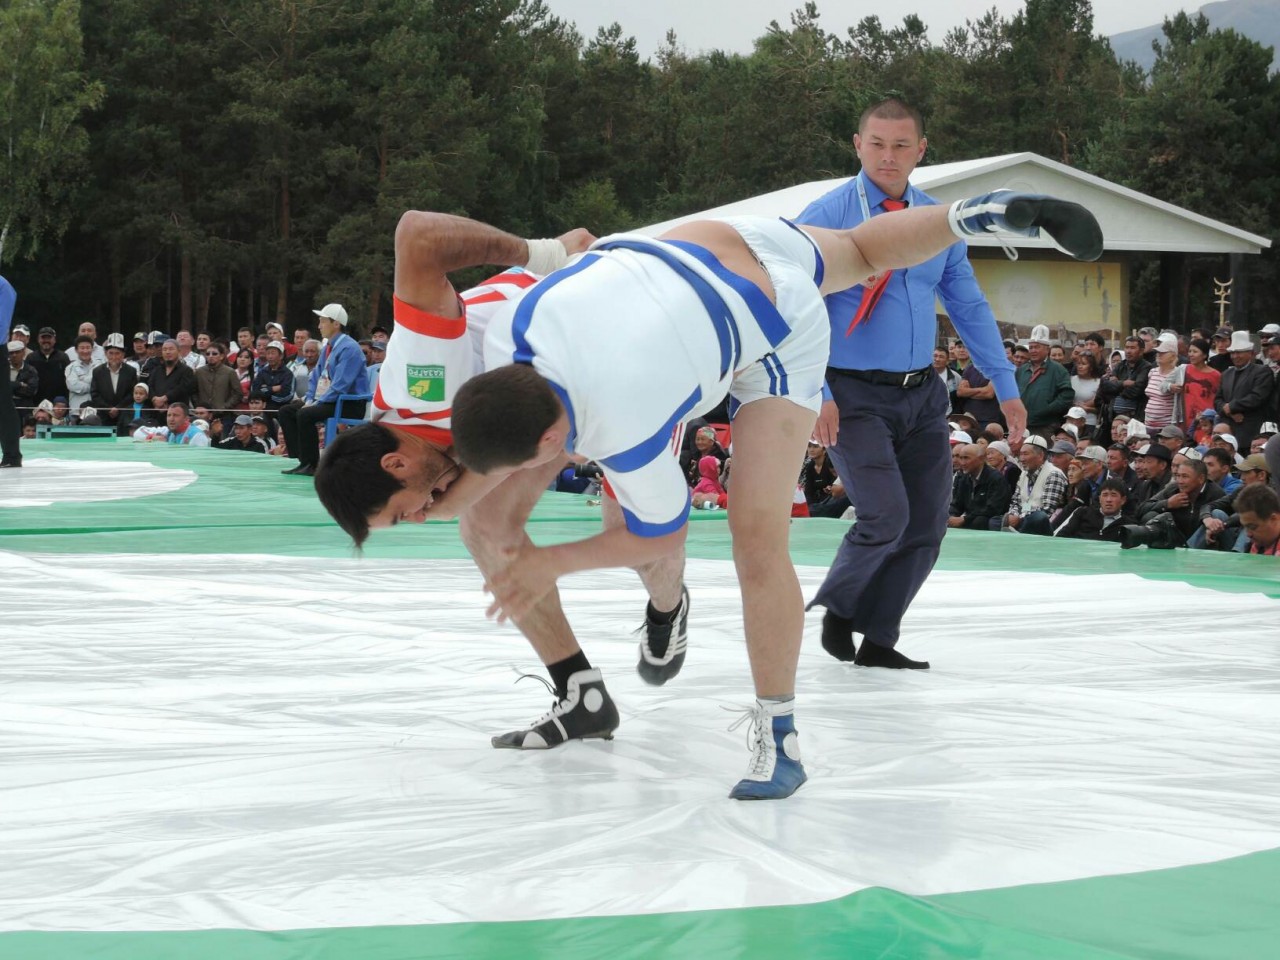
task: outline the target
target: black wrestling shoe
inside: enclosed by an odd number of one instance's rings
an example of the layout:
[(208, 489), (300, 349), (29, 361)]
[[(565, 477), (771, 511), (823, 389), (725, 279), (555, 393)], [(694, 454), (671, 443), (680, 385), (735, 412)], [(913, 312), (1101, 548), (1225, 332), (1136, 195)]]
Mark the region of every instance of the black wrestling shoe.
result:
[(520, 749), (549, 749), (572, 739), (612, 739), (614, 731), (619, 724), (619, 714), (603, 683), (601, 673), (597, 668), (570, 674), (565, 698), (554, 703), (550, 711), (526, 728), (490, 738), (494, 748)]
[[(679, 606), (672, 623), (655, 623), (646, 617), (646, 623), (639, 629), (644, 633), (639, 645), (639, 656), (637, 671), (642, 679), (650, 685), (660, 686), (679, 673), (685, 659), (688, 636), (688, 621), (690, 602), (688, 590), (684, 586)], [(659, 656), (655, 650), (663, 650)]]

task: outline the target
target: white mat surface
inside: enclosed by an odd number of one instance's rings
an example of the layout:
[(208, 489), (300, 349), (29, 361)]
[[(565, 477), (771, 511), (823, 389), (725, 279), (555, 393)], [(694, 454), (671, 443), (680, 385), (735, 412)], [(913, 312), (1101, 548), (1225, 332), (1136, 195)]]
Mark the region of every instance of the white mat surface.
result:
[[(624, 715), (617, 739), (526, 755), (490, 749), (487, 737), (540, 716), (549, 700), (532, 680), (513, 687), (512, 664), (533, 669), (534, 658), (512, 628), (487, 624), (477, 575), (468, 563), (290, 560), (268, 557), (26, 556), (0, 552), (0, 608), (6, 666), (0, 677), (0, 837), (7, 881), (0, 889), (0, 929), (149, 930), (230, 927), (265, 929), (574, 916), (821, 901), (876, 884), (919, 895), (1199, 863), (1280, 845), (1280, 668), (1275, 601), (1117, 576), (1091, 578), (1019, 573), (1004, 579), (935, 572), (910, 614), (902, 649), (935, 663), (928, 674), (867, 670), (834, 663), (821, 652), (811, 614), (799, 681), (798, 724), (810, 782), (788, 802), (736, 804), (724, 796), (747, 764), (743, 734), (725, 729), (750, 692), (735, 580), (729, 563), (691, 561), (692, 643), (684, 674), (666, 688), (646, 688), (634, 673), (634, 638), (644, 598), (628, 572), (575, 577), (564, 592), (567, 611)], [(998, 617), (991, 604), (1001, 593), (1014, 598)], [(801, 571), (810, 594), (822, 571)], [(1207, 622), (1220, 641), (1201, 640)]]
[(145, 462), (113, 461), (80, 461), (26, 456), (21, 469), (4, 471), (0, 479), (0, 508), (45, 506), (57, 503), (84, 503), (136, 498), (178, 490), (194, 482), (198, 477), (194, 471), (161, 467)]

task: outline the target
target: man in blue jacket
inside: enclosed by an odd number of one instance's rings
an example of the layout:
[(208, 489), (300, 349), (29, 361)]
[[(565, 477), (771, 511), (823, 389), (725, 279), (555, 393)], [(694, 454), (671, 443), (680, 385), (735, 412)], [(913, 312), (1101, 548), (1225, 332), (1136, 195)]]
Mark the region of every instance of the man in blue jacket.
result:
[[(831, 327), (831, 355), (827, 378), (831, 401), (824, 404), (816, 430), (818, 440), (827, 446), (858, 517), (841, 545), (828, 576), (810, 605), (825, 606), (822, 645), (835, 658), (865, 666), (924, 669), (930, 666), (895, 651), (902, 617), (935, 563), (948, 522), (952, 469), (946, 414), (950, 405), (946, 387), (930, 366), (938, 335), (934, 298), (941, 299), (978, 369), (994, 386), (1015, 452), (1025, 426), (1025, 412), (994, 316), (975, 279), (962, 242), (910, 269), (888, 272), (826, 299)], [(898, 99), (886, 99), (863, 113), (853, 142), (863, 168), (857, 176), (809, 205), (797, 219), (798, 223), (837, 229), (848, 228), (885, 212), (937, 202), (907, 182), (927, 148), (920, 113)], [(865, 635), (860, 649), (855, 646), (854, 632)]]
[[(299, 460), (298, 466), (282, 472), (291, 475), (314, 476), (319, 457), (318, 425), (335, 415), (337, 399), (342, 395), (369, 394), (364, 352), (346, 332), (348, 314), (341, 305), (333, 303), (313, 312), (318, 316), (320, 332), (325, 341), (320, 360), (312, 372), (307, 393), (303, 401), (294, 401), (283, 406), (279, 413), (280, 425), (284, 431), (289, 454)], [(348, 401), (343, 408), (344, 416), (361, 417), (365, 409), (365, 401)]]

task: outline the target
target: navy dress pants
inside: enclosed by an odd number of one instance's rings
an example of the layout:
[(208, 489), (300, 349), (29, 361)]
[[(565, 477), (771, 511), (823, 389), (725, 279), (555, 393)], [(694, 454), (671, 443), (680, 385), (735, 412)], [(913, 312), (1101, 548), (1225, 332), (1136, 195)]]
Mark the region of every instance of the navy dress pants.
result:
[(829, 573), (809, 607), (819, 605), (852, 622), (853, 630), (877, 645), (892, 648), (898, 640), (902, 617), (936, 562), (947, 526), (952, 473), (947, 420), (948, 394), (940, 377), (930, 377), (924, 385), (909, 389), (858, 380), (833, 370), (827, 376), (841, 416), (836, 448), (829, 450), (856, 513), (856, 522), (843, 539)]

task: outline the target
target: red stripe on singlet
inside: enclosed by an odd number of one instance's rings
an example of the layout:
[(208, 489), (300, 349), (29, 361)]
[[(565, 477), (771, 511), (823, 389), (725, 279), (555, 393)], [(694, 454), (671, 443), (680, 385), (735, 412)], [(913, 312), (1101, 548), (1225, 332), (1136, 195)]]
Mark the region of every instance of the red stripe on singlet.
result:
[(455, 318), (442, 317), (419, 309), (393, 296), (393, 314), (396, 324), (420, 335), (446, 340), (457, 339), (465, 335), (467, 331), (465, 309), (462, 316)]

